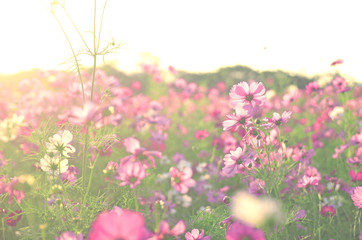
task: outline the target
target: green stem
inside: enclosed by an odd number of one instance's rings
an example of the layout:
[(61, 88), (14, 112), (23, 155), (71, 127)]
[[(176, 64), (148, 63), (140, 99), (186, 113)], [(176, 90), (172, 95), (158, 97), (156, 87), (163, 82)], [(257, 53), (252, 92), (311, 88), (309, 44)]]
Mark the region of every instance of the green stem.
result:
[(5, 218), (2, 218), (2, 235), (4, 240), (6, 239), (5, 236)]
[(136, 191), (137, 190), (133, 189), (134, 198), (135, 206), (137, 213), (139, 210), (139, 204), (137, 196)]

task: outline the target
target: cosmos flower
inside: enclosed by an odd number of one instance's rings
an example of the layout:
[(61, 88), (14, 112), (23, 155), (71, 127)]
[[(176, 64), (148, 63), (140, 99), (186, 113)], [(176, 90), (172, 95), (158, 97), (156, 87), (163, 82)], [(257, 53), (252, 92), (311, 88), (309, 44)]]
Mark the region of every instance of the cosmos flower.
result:
[(239, 103), (238, 107), (235, 108), (235, 114), (230, 115), (226, 115), (226, 117), (227, 119), (223, 121), (222, 126), (223, 124), (223, 131), (229, 131), (227, 130), (236, 131), (241, 127), (243, 127), (244, 128), (250, 124), (251, 124), (251, 120), (250, 122), (252, 116), (249, 111), (246, 110), (239, 106), (241, 105)]
[(238, 84), (233, 86), (229, 94), (230, 98), (232, 99), (231, 103), (234, 107), (235, 106), (240, 103), (244, 105), (245, 106), (250, 106), (253, 108), (263, 105), (266, 99), (265, 94), (266, 91), (264, 86), (260, 81), (259, 83), (253, 82), (250, 85), (246, 82), (241, 82)]
[(118, 207), (114, 207), (111, 211), (105, 211), (98, 215), (97, 219), (92, 223), (91, 229), (88, 236), (88, 240), (100, 240), (98, 239), (107, 240), (123, 239), (126, 240), (143, 240), (148, 239), (149, 233), (145, 226), (145, 222), (144, 218), (140, 213), (128, 210), (122, 209)]
[(77, 235), (75, 233), (71, 232), (64, 232), (59, 236), (61, 237), (55, 237), (55, 239), (53, 240), (83, 240), (83, 235), (81, 233)]
[(281, 212), (280, 207), (275, 200), (268, 198), (259, 198), (250, 194), (246, 192), (239, 192), (232, 198), (231, 202), (231, 206), (232, 216), (236, 219), (252, 226), (258, 227), (265, 223), (265, 222), (271, 218), (275, 218), (280, 217)]
[[(121, 159), (120, 162), (120, 166), (122, 166), (127, 163), (129, 162), (133, 162), (138, 160), (142, 162), (144, 168), (147, 169), (151, 167), (151, 166), (155, 168), (156, 166), (155, 157), (161, 158), (162, 157), (162, 153), (158, 151), (150, 151), (140, 146), (140, 143), (138, 139), (131, 137), (127, 138), (125, 138), (123, 144), (125, 147), (127, 152), (131, 153), (132, 155), (127, 156)], [(150, 161), (151, 165), (149, 164)]]
[(254, 154), (250, 153), (246, 153), (246, 148), (243, 148), (239, 147), (234, 151), (230, 151), (230, 154), (226, 154), (223, 160), (225, 165), (222, 170), (225, 175), (230, 176), (236, 175), (235, 174), (239, 168), (245, 167), (245, 164), (249, 165), (250, 164), (250, 160)]
[(172, 236), (176, 237), (181, 234), (185, 232), (186, 228), (186, 226), (183, 220), (178, 221), (175, 226), (170, 230), (169, 223), (165, 221), (161, 221), (159, 229), (154, 234), (151, 238), (147, 239), (150, 240), (159, 240), (164, 239), (165, 236)]
[(49, 142), (45, 143), (47, 148), (47, 152), (50, 153), (57, 154), (55, 155), (60, 155), (59, 157), (63, 156), (68, 158), (70, 157), (69, 155), (70, 153), (74, 153), (76, 151), (75, 148), (69, 143), (73, 140), (73, 136), (71, 132), (65, 129), (62, 133), (53, 135), (54, 136), (49, 138)]
[(200, 231), (198, 229), (194, 229), (190, 232), (187, 232), (185, 235), (186, 240), (210, 240), (210, 237), (209, 236), (205, 236), (204, 238), (204, 232), (203, 228), (200, 234)]
[(134, 188), (142, 182), (140, 181), (146, 177), (146, 172), (143, 166), (140, 162), (136, 161), (137, 162), (129, 162), (124, 165), (121, 166), (118, 171), (119, 171), (117, 176), (114, 178), (121, 181), (120, 186), (130, 185), (130, 188)]
[(195, 180), (192, 179), (193, 172), (191, 168), (188, 167), (184, 168), (182, 172), (180, 172), (177, 168), (173, 167), (171, 167), (169, 171), (171, 175), (171, 184), (174, 189), (179, 192), (184, 194), (188, 192), (189, 188), (195, 186)]
[(355, 206), (359, 208), (362, 208), (362, 187), (360, 186), (359, 186), (354, 189), (352, 195), (351, 193), (351, 197)]
[(227, 240), (239, 240), (243, 239), (258, 240), (264, 240), (266, 239), (263, 231), (247, 225), (237, 222), (233, 222), (227, 229), (226, 235), (225, 238)]
[(61, 174), (67, 171), (68, 167), (68, 160), (59, 155), (53, 155), (52, 157), (48, 155), (46, 155), (41, 159), (40, 160), (40, 165), (41, 169), (49, 175), (53, 175), (56, 176), (60, 173)]
[(279, 114), (279, 113), (274, 112), (273, 115), (272, 119), (266, 118), (263, 120), (267, 122), (266, 123), (261, 125), (267, 128), (272, 128), (276, 126), (280, 126), (281, 124), (286, 123), (288, 122), (291, 116), (292, 112), (286, 111), (284, 111), (281, 117)]
[(322, 207), (321, 211), (321, 215), (325, 217), (330, 216), (334, 216), (336, 214), (336, 210), (333, 206), (329, 205), (326, 205)]

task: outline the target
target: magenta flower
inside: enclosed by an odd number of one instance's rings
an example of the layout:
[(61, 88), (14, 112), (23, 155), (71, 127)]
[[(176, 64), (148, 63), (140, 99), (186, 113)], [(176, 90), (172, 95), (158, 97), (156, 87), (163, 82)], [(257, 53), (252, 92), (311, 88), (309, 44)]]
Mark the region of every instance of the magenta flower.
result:
[(263, 120), (267, 122), (266, 123), (261, 125), (267, 128), (271, 128), (276, 126), (280, 126), (280, 125), (288, 122), (291, 116), (292, 112), (286, 111), (284, 111), (281, 117), (277, 112), (275, 112), (273, 113), (273, 117), (271, 119), (267, 118), (266, 118)]
[(333, 61), (331, 64), (331, 66), (334, 66), (335, 65), (344, 63), (345, 62), (341, 59), (340, 59)]
[(240, 240), (244, 239), (257, 240), (264, 240), (266, 239), (263, 231), (241, 223), (237, 222), (235, 222), (230, 225), (227, 230), (225, 238), (227, 240)]
[(349, 174), (351, 178), (351, 181), (362, 181), (362, 171), (360, 171), (356, 173), (352, 170), (351, 171), (350, 169)]
[(149, 233), (145, 226), (145, 222), (144, 218), (140, 213), (132, 211), (120, 209), (119, 207), (115, 207), (110, 211), (105, 211), (98, 215), (97, 219), (92, 223), (91, 229), (89, 233), (88, 240), (100, 240), (98, 239), (107, 240), (123, 239), (126, 240), (143, 240), (148, 239)]
[(9, 226), (16, 226), (19, 221), (21, 220), (22, 216), (22, 210), (15, 210), (15, 213), (13, 212), (8, 215), (5, 219), (6, 220), (6, 224)]
[(360, 186), (359, 186), (354, 189), (352, 195), (351, 193), (351, 197), (353, 201), (355, 206), (359, 208), (362, 208), (362, 187)]
[(118, 175), (114, 178), (121, 181), (120, 186), (130, 185), (131, 190), (132, 189), (134, 188), (142, 182), (140, 181), (146, 177), (146, 172), (143, 166), (140, 162), (136, 161), (137, 162), (129, 162), (125, 164), (118, 168)]
[(195, 184), (195, 180), (192, 179), (193, 172), (191, 168), (187, 167), (181, 172), (176, 168), (175, 167), (171, 167), (169, 171), (171, 175), (171, 184), (173, 188), (177, 191), (182, 193), (183, 194), (187, 193), (189, 189), (189, 187), (193, 187)]
[(186, 240), (210, 240), (210, 237), (209, 236), (205, 236), (204, 238), (204, 232), (203, 228), (200, 234), (200, 231), (198, 229), (194, 229), (190, 232), (187, 232), (185, 235)]
[(238, 105), (235, 109), (235, 114), (230, 115), (226, 115), (226, 117), (227, 119), (223, 121), (222, 126), (223, 124), (223, 131), (229, 131), (227, 130), (236, 131), (241, 127), (243, 127), (244, 128), (250, 124), (251, 124), (251, 120), (250, 122), (252, 116), (249, 112), (241, 107), (241, 105)]
[(232, 100), (231, 103), (234, 107), (235, 106), (240, 103), (245, 106), (250, 106), (253, 108), (263, 105), (266, 99), (265, 95), (265, 91), (266, 91), (264, 86), (260, 81), (259, 83), (253, 82), (249, 86), (247, 82), (241, 82), (238, 84), (233, 86), (229, 94)]
[(205, 129), (206, 130), (197, 130), (195, 133), (195, 138), (201, 140), (202, 140), (208, 137), (209, 136), (209, 132)]
[(325, 217), (331, 216), (330, 217), (335, 215), (336, 214), (336, 210), (333, 206), (327, 205), (326, 205), (322, 207), (321, 211), (321, 215)]

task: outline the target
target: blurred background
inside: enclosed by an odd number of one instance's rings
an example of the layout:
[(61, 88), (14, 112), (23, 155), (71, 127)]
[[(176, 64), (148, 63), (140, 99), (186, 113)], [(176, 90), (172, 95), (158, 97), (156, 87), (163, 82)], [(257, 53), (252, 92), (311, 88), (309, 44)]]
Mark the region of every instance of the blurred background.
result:
[[(181, 1), (163, 0), (134, 0), (130, 1), (108, 0), (105, 12), (101, 37), (101, 45), (110, 41), (121, 42), (121, 48), (117, 54), (107, 55), (104, 60), (126, 73), (140, 72), (140, 63), (150, 61), (166, 68), (171, 65), (177, 69), (192, 72), (204, 72), (215, 71), (221, 67), (241, 65), (257, 70), (279, 70), (311, 77), (316, 74), (324, 74), (331, 71), (331, 63), (338, 59), (343, 59), (344, 63), (334, 67), (347, 78), (362, 82), (361, 56), (362, 52), (362, 33), (360, 35), (362, 0), (330, 1), (320, 0), (290, 1), (286, 0), (224, 1), (185, 0)], [(72, 56), (66, 39), (55, 19), (49, 11), (51, 1), (43, 0), (13, 0), (0, 2), (0, 18), (2, 34), (0, 41), (0, 74), (10, 74), (35, 68), (47, 70), (66, 70), (68, 66), (60, 64)], [(94, 0), (64, 0), (61, 1), (86, 40), (92, 47)], [(56, 13), (76, 50), (80, 50), (82, 42), (64, 12), (58, 9)], [(99, 30), (100, 18), (105, 0), (97, 0), (97, 35)], [(81, 59), (82, 66), (91, 65), (91, 59), (86, 57)], [(105, 63), (100, 58), (99, 63)]]

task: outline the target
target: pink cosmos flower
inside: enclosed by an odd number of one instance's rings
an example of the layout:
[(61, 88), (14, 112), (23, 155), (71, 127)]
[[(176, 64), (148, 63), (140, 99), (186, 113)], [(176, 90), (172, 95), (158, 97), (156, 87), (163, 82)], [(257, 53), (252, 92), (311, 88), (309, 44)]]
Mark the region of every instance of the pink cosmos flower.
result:
[(322, 207), (321, 211), (321, 215), (325, 217), (330, 216), (330, 217), (335, 215), (336, 214), (336, 210), (333, 206), (329, 205), (326, 205)]
[(88, 236), (88, 240), (113, 240), (117, 239), (132, 240), (143, 240), (148, 239), (149, 233), (145, 226), (145, 222), (144, 218), (140, 213), (128, 210), (124, 210), (118, 207), (114, 207), (111, 211), (105, 211), (98, 215), (97, 219), (92, 223), (91, 229)]
[(193, 187), (195, 184), (195, 180), (192, 179), (193, 172), (191, 168), (187, 167), (181, 172), (176, 168), (175, 167), (171, 167), (169, 171), (171, 175), (171, 182), (172, 188), (173, 186), (175, 190), (182, 193), (183, 194), (187, 193), (189, 189), (189, 187)]
[(135, 82), (132, 82), (131, 87), (132, 88), (136, 90), (138, 90), (142, 88), (142, 86), (141, 82), (137, 81), (133, 81)]
[(79, 174), (79, 170), (75, 166), (71, 165), (72, 166), (68, 166), (68, 168), (65, 172), (61, 174), (61, 179), (63, 182), (67, 181), (71, 183), (75, 183), (75, 182), (77, 179), (76, 175)]
[(352, 195), (351, 193), (351, 197), (353, 201), (355, 206), (359, 208), (362, 208), (362, 186), (359, 186), (354, 189)]
[(81, 233), (77, 235), (72, 232), (64, 232), (59, 236), (61, 237), (55, 237), (55, 239), (53, 240), (83, 240), (83, 235)]
[(307, 94), (314, 92), (312, 91), (316, 91), (319, 90), (319, 86), (318, 82), (310, 82), (309, 84), (308, 82), (308, 86), (307, 84), (305, 88), (306, 93), (309, 93)]
[(244, 224), (237, 222), (233, 222), (227, 229), (226, 235), (225, 238), (227, 240), (239, 240), (243, 239), (258, 240), (264, 240), (266, 239), (263, 231)]
[(5, 219), (6, 220), (6, 224), (9, 226), (16, 226), (19, 221), (21, 220), (22, 216), (22, 210), (15, 210), (15, 213), (13, 213), (13, 212), (8, 215)]
[(309, 166), (308, 167), (305, 172), (304, 176), (300, 179), (299, 180), (297, 184), (297, 187), (301, 188), (305, 188), (308, 186), (316, 186), (318, 185), (320, 180), (321, 180), (321, 176), (317, 169)]
[(335, 65), (344, 63), (345, 62), (341, 59), (340, 59), (333, 61), (331, 64), (331, 66), (334, 66)]
[(208, 137), (209, 136), (209, 132), (205, 129), (206, 130), (197, 130), (195, 133), (195, 138), (201, 140), (202, 140)]
[(275, 112), (273, 113), (273, 117), (271, 119), (267, 118), (264, 119), (267, 123), (261, 125), (264, 126), (266, 128), (271, 128), (276, 126), (280, 126), (281, 124), (286, 123), (288, 122), (291, 116), (292, 112), (286, 111), (284, 111), (281, 117), (277, 112)]
[(184, 233), (186, 229), (186, 226), (183, 220), (180, 220), (170, 231), (168, 222), (164, 221), (161, 221), (159, 229), (152, 237), (147, 240), (159, 240), (164, 239), (165, 236), (173, 236), (175, 237), (179, 235)]
[(334, 87), (337, 91), (338, 93), (342, 93), (350, 90), (351, 89), (347, 87), (347, 83), (345, 79), (338, 76), (336, 76), (332, 82), (332, 83)]
[(240, 104), (235, 108), (235, 114), (230, 115), (226, 115), (226, 117), (227, 119), (222, 123), (223, 127), (223, 131), (229, 131), (227, 130), (236, 131), (241, 127), (243, 127), (244, 128), (250, 124), (251, 124), (251, 120), (250, 122), (252, 116), (249, 111), (246, 110), (242, 108)]
[(130, 185), (131, 190), (132, 189), (134, 188), (142, 182), (140, 181), (146, 177), (146, 172), (143, 166), (140, 162), (136, 161), (137, 162), (129, 162), (125, 164), (118, 168), (118, 175), (114, 178), (121, 181), (120, 186)]
[(247, 154), (245, 153), (246, 149), (247, 148), (243, 148), (239, 147), (234, 151), (230, 151), (230, 154), (226, 154), (223, 160), (225, 165), (222, 170), (225, 175), (230, 176), (234, 176), (237, 171), (240, 168), (245, 167), (244, 165), (252, 156), (253, 155), (249, 153)]
[(209, 236), (205, 236), (204, 238), (204, 232), (203, 228), (200, 234), (200, 231), (198, 229), (194, 229), (190, 232), (187, 232), (185, 235), (186, 240), (210, 240), (210, 237)]
[(162, 158), (162, 153), (158, 151), (149, 151), (144, 148), (140, 146), (140, 142), (136, 138), (130, 137), (125, 139), (123, 143), (126, 148), (126, 151), (133, 154), (120, 159), (120, 166), (122, 166), (127, 163), (129, 162), (133, 162), (137, 160), (141, 161), (143, 165), (144, 168), (147, 169), (151, 167), (148, 161), (151, 163), (152, 167), (156, 168), (156, 163), (154, 157)]
[(16, 187), (19, 183), (19, 179), (16, 177), (9, 182), (7, 183), (0, 181), (0, 194), (8, 193), (8, 203), (11, 204), (13, 200), (14, 196), (19, 205), (24, 197), (25, 199), (25, 194), (23, 190), (17, 190)]
[(253, 195), (258, 196), (262, 194), (265, 194), (265, 181), (260, 179), (256, 179), (251, 182), (250, 181), (248, 192)]
[(246, 82), (241, 82), (238, 84), (233, 86), (229, 94), (230, 98), (232, 99), (231, 103), (234, 107), (235, 106), (239, 103), (241, 103), (245, 106), (250, 106), (253, 108), (263, 105), (266, 99), (265, 92), (266, 91), (264, 86), (260, 81), (259, 83), (253, 82), (250, 85)]
[(98, 108), (94, 103), (90, 102), (86, 102), (83, 106), (82, 108), (77, 106), (73, 106), (71, 107), (70, 112), (68, 119), (70, 123), (78, 125), (84, 125), (90, 121), (96, 121), (99, 113), (99, 109)]

